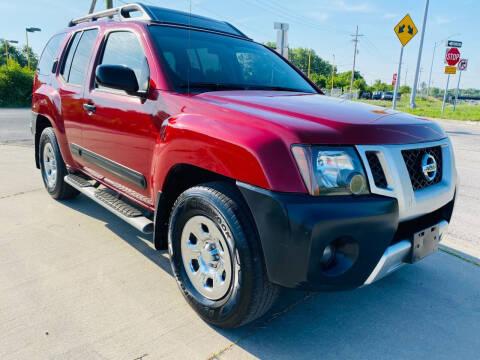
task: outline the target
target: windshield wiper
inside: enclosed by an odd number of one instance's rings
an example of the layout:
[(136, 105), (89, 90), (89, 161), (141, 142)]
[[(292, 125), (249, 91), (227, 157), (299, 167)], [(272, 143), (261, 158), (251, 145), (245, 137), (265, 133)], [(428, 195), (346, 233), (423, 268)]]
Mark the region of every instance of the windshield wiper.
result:
[(201, 89), (224, 90), (242, 90), (246, 89), (246, 87), (242, 85), (234, 84), (214, 83), (200, 82), (193, 82), (189, 83), (185, 83), (181, 85), (181, 88), (185, 89), (190, 88), (197, 89)]
[(245, 88), (249, 90), (266, 90), (279, 91), (298, 92), (306, 92), (306, 91), (298, 89), (286, 87), (278, 86), (272, 86), (254, 85), (246, 85)]
[(251, 85), (245, 84), (246, 85), (236, 84), (218, 83), (198, 82), (193, 82), (189, 83), (185, 83), (181, 85), (181, 88), (185, 89), (189, 88), (194, 89), (206, 89), (218, 91), (225, 90), (266, 90), (275, 91), (298, 92), (306, 92), (306, 91), (298, 89), (286, 87), (278, 86)]

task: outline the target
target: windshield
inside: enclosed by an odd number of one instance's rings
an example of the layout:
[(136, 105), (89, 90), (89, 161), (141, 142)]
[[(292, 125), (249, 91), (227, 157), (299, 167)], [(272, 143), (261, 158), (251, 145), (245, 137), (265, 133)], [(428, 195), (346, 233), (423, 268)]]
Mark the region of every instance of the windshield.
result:
[(294, 91), (312, 93), (318, 92), (309, 83), (279, 56), (259, 44), (249, 41), (201, 31), (163, 26), (151, 26), (151, 33), (157, 46), (161, 60), (176, 90), (183, 93), (189, 92), (194, 93), (219, 90), (267, 90)]

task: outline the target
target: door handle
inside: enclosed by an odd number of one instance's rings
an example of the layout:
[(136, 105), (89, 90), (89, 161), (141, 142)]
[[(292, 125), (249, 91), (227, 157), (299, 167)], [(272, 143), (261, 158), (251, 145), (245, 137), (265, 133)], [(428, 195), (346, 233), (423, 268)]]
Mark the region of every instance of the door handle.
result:
[(88, 112), (91, 113), (95, 113), (96, 107), (95, 105), (89, 104), (83, 104), (83, 108)]

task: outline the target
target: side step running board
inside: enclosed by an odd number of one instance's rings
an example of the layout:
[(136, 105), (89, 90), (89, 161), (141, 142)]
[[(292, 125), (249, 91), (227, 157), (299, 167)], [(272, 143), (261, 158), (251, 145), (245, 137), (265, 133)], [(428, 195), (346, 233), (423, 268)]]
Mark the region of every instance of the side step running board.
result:
[(97, 189), (90, 184), (87, 180), (75, 175), (67, 175), (64, 179), (66, 183), (73, 187), (83, 194), (102, 206), (114, 214), (140, 231), (146, 234), (152, 233), (154, 225), (152, 221), (143, 215), (140, 211), (124, 201), (115, 197), (111, 192), (105, 189)]

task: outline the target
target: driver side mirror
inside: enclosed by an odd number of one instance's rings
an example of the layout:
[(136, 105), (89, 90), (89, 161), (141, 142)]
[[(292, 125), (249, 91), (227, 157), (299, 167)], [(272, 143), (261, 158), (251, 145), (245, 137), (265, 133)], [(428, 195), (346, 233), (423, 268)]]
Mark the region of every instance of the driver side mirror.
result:
[(121, 65), (111, 65), (106, 64), (97, 66), (95, 77), (98, 84), (102, 86), (119, 90), (123, 90), (129, 94), (133, 94), (138, 95), (139, 85), (135, 73), (131, 68)]

